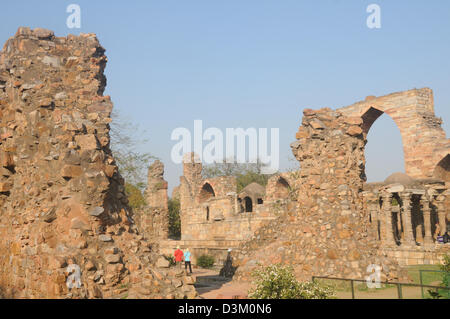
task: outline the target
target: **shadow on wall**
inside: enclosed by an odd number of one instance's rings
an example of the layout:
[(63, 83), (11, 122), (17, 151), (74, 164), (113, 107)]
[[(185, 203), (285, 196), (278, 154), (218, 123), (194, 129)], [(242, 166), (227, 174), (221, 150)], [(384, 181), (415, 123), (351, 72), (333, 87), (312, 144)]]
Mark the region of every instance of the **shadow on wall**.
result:
[(447, 154), (437, 165), (435, 169), (434, 174), (433, 176), (438, 179), (445, 181), (450, 181), (450, 154)]

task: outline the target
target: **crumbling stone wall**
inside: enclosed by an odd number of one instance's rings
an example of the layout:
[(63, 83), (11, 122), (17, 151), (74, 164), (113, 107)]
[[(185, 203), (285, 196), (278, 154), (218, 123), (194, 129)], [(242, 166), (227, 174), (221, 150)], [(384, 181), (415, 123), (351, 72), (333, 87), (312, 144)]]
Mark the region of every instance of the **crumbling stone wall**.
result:
[(291, 145), (294, 154), (301, 164), (301, 169), (297, 180), (298, 204), (295, 211), (291, 210), (256, 232), (251, 240), (240, 247), (233, 255), (235, 266), (239, 266), (236, 275), (236, 279), (247, 280), (253, 268), (259, 263), (265, 265), (278, 262), (292, 264), (298, 277), (303, 280), (310, 280), (312, 275), (316, 275), (351, 278), (364, 278), (368, 264), (382, 265), (384, 279), (403, 279), (404, 275), (396, 262), (379, 253), (376, 241), (371, 240), (373, 234), (364, 215), (362, 194), (365, 162), (364, 155), (365, 137), (362, 126), (363, 122), (361, 118), (344, 117), (341, 113), (326, 108), (316, 111), (305, 109), (302, 124), (296, 136), (298, 140)]
[[(434, 115), (432, 90), (426, 88), (391, 94), (383, 97), (368, 97), (365, 101), (340, 109), (305, 110), (302, 124), (296, 135), (297, 141), (291, 145), (294, 154), (301, 164), (301, 169), (297, 175), (295, 186), (298, 190), (298, 210), (294, 213), (289, 211), (256, 232), (250, 241), (243, 244), (232, 254), (235, 266), (239, 266), (235, 278), (246, 280), (257, 263), (267, 264), (279, 262), (292, 264), (299, 278), (308, 279), (313, 275), (355, 278), (363, 278), (368, 264), (382, 265), (384, 279), (408, 280), (398, 264), (438, 263), (448, 248), (433, 242), (431, 238), (433, 213), (435, 222), (445, 229), (446, 220), (445, 213), (448, 209), (448, 187), (450, 143), (441, 127), (441, 120)], [(401, 131), (405, 156), (406, 173), (419, 181), (420, 187), (404, 187), (400, 185), (381, 185), (376, 194), (364, 190), (366, 180), (364, 150), (367, 134), (375, 120), (385, 112), (392, 117)], [(410, 220), (412, 215), (419, 215), (423, 225), (421, 229), (416, 230), (424, 233), (423, 245), (418, 246), (414, 243), (413, 232), (410, 226), (418, 221)], [(395, 222), (400, 223), (399, 217), (403, 218), (401, 227), (407, 227), (398, 234), (405, 236), (400, 246), (394, 242)], [(401, 197), (404, 206), (397, 212), (391, 204), (394, 193)], [(409, 207), (415, 199), (415, 208)]]
[(277, 174), (269, 178), (266, 188), (266, 201), (271, 202), (287, 202), (291, 200), (297, 201), (296, 179), (299, 172), (289, 172), (287, 173), (283, 173)]
[(189, 161), (189, 159), (194, 159), (196, 155), (188, 154), (184, 166), (184, 175), (180, 179), (181, 226), (182, 236), (181, 240), (202, 240), (206, 241), (217, 240), (229, 240), (242, 241), (249, 237), (260, 225), (263, 220), (271, 217), (266, 206), (254, 203), (255, 211), (251, 213), (243, 213), (240, 208), (238, 199), (236, 178), (231, 176), (222, 176), (214, 178), (202, 179), (201, 175), (202, 171), (202, 164)]
[(167, 239), (169, 234), (168, 197), (167, 188), (168, 190), (168, 183), (164, 179), (164, 164), (157, 159), (148, 169), (148, 178), (147, 187), (145, 191), (145, 197), (146, 205), (136, 212), (136, 220), (138, 223), (140, 231), (145, 233), (149, 237), (156, 241)]
[[(190, 248), (193, 255), (194, 264), (197, 257), (202, 254), (214, 255), (219, 265), (226, 259), (229, 249), (234, 249), (247, 240), (261, 227), (281, 214), (286, 211), (290, 202), (295, 202), (294, 189), (289, 189), (289, 185), (281, 187), (291, 196), (278, 197), (277, 189), (277, 182), (280, 178), (292, 181), (290, 174), (281, 174), (272, 177), (267, 188), (270, 197), (266, 199), (264, 186), (250, 185), (238, 194), (236, 178), (231, 176), (223, 176), (205, 179), (202, 178), (202, 164), (194, 153), (189, 153), (184, 156), (183, 170), (184, 175), (180, 177), (180, 185), (176, 192), (180, 198), (181, 240), (177, 241), (167, 240), (160, 243), (161, 251), (167, 254), (171, 254), (176, 246), (183, 248)], [(252, 198), (251, 211), (245, 211), (244, 206), (245, 197)], [(258, 189), (258, 196), (249, 195), (245, 192), (252, 192)]]
[(399, 92), (380, 97), (367, 97), (365, 101), (358, 102), (352, 105), (338, 109), (343, 115), (351, 117), (360, 117), (364, 120), (362, 126), (364, 134), (368, 133), (373, 123), (384, 113), (388, 115), (394, 120), (398, 127), (402, 137), (406, 174), (414, 178), (422, 178), (441, 177), (448, 178), (448, 173), (450, 169), (448, 162), (450, 151), (450, 139), (447, 139), (445, 132), (441, 127), (442, 119), (436, 117), (434, 110), (434, 102), (432, 89), (426, 88)]
[[(159, 257), (151, 244), (138, 234), (124, 191), (124, 182), (118, 171), (109, 146), (109, 127), (112, 104), (109, 96), (102, 96), (107, 81), (103, 73), (107, 60), (95, 34), (83, 34), (79, 36), (55, 37), (51, 30), (19, 28), (15, 36), (7, 41), (0, 54), (0, 222), (0, 285), (5, 297), (46, 298), (73, 297), (105, 298), (112, 297), (192, 297), (196, 295), (191, 280), (169, 269), (156, 269), (155, 264)], [(66, 284), (69, 275), (66, 268), (72, 264), (77, 265), (81, 272), (81, 287), (69, 290)]]

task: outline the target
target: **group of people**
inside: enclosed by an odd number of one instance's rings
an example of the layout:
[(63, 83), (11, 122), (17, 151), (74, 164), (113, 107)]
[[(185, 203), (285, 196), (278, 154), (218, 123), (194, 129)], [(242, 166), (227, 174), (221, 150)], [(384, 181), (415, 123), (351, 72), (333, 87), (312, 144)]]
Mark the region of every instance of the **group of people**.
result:
[(191, 254), (188, 247), (183, 254), (183, 252), (180, 248), (180, 246), (177, 246), (177, 248), (174, 253), (175, 260), (176, 264), (180, 269), (183, 261), (185, 262), (185, 269), (187, 272), (187, 268), (189, 265), (189, 270), (192, 275), (191, 256)]

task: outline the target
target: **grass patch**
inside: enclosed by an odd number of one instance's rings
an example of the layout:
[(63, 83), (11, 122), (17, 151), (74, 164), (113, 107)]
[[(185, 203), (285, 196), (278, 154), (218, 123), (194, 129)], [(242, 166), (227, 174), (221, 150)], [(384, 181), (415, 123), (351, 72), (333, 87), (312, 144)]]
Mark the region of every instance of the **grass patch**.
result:
[(407, 267), (408, 274), (415, 284), (420, 284), (420, 270), (430, 270), (434, 272), (422, 272), (422, 284), (427, 285), (434, 285), (432, 286), (440, 285), (442, 282), (444, 274), (443, 272), (439, 272), (440, 270), (439, 265), (415, 265)]
[[(422, 285), (441, 286), (443, 283), (445, 273), (441, 271), (440, 265), (414, 265), (407, 267), (408, 274), (415, 284), (420, 284), (420, 270), (431, 270), (429, 271), (422, 272)], [(433, 295), (435, 294), (435, 289), (431, 290), (428, 288), (423, 288), (424, 292), (424, 299), (433, 299)], [(438, 292), (441, 298), (450, 298), (450, 291), (443, 289), (439, 289)]]

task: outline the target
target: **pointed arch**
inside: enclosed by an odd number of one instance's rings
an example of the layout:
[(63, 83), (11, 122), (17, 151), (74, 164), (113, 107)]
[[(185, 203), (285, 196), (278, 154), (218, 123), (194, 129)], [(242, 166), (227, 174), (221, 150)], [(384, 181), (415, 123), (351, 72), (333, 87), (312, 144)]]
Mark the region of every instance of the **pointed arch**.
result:
[(199, 194), (198, 199), (200, 203), (204, 202), (211, 199), (215, 197), (215, 192), (213, 188), (210, 183), (205, 183), (202, 187)]
[(434, 170), (433, 177), (444, 181), (450, 181), (450, 154), (447, 154), (443, 159), (439, 161)]
[(252, 199), (248, 196), (244, 198), (245, 210), (245, 212), (252, 212), (253, 210), (253, 206)]
[[(378, 108), (371, 106), (364, 113), (361, 117), (363, 122), (362, 127), (364, 133), (367, 140), (367, 144), (364, 151), (364, 155), (366, 160), (366, 164), (363, 177), (366, 181), (369, 180), (370, 182), (381, 181), (395, 172), (406, 172), (404, 139), (402, 130), (394, 117)], [(379, 130), (380, 126), (374, 128), (375, 132), (372, 129), (374, 125), (380, 119), (379, 123), (384, 123), (383, 130)], [(385, 135), (388, 131), (390, 136), (383, 136), (382, 142), (379, 140), (384, 132)], [(393, 126), (395, 131), (389, 131)], [(371, 172), (378, 172), (377, 176)], [(372, 142), (376, 140), (378, 142)]]

